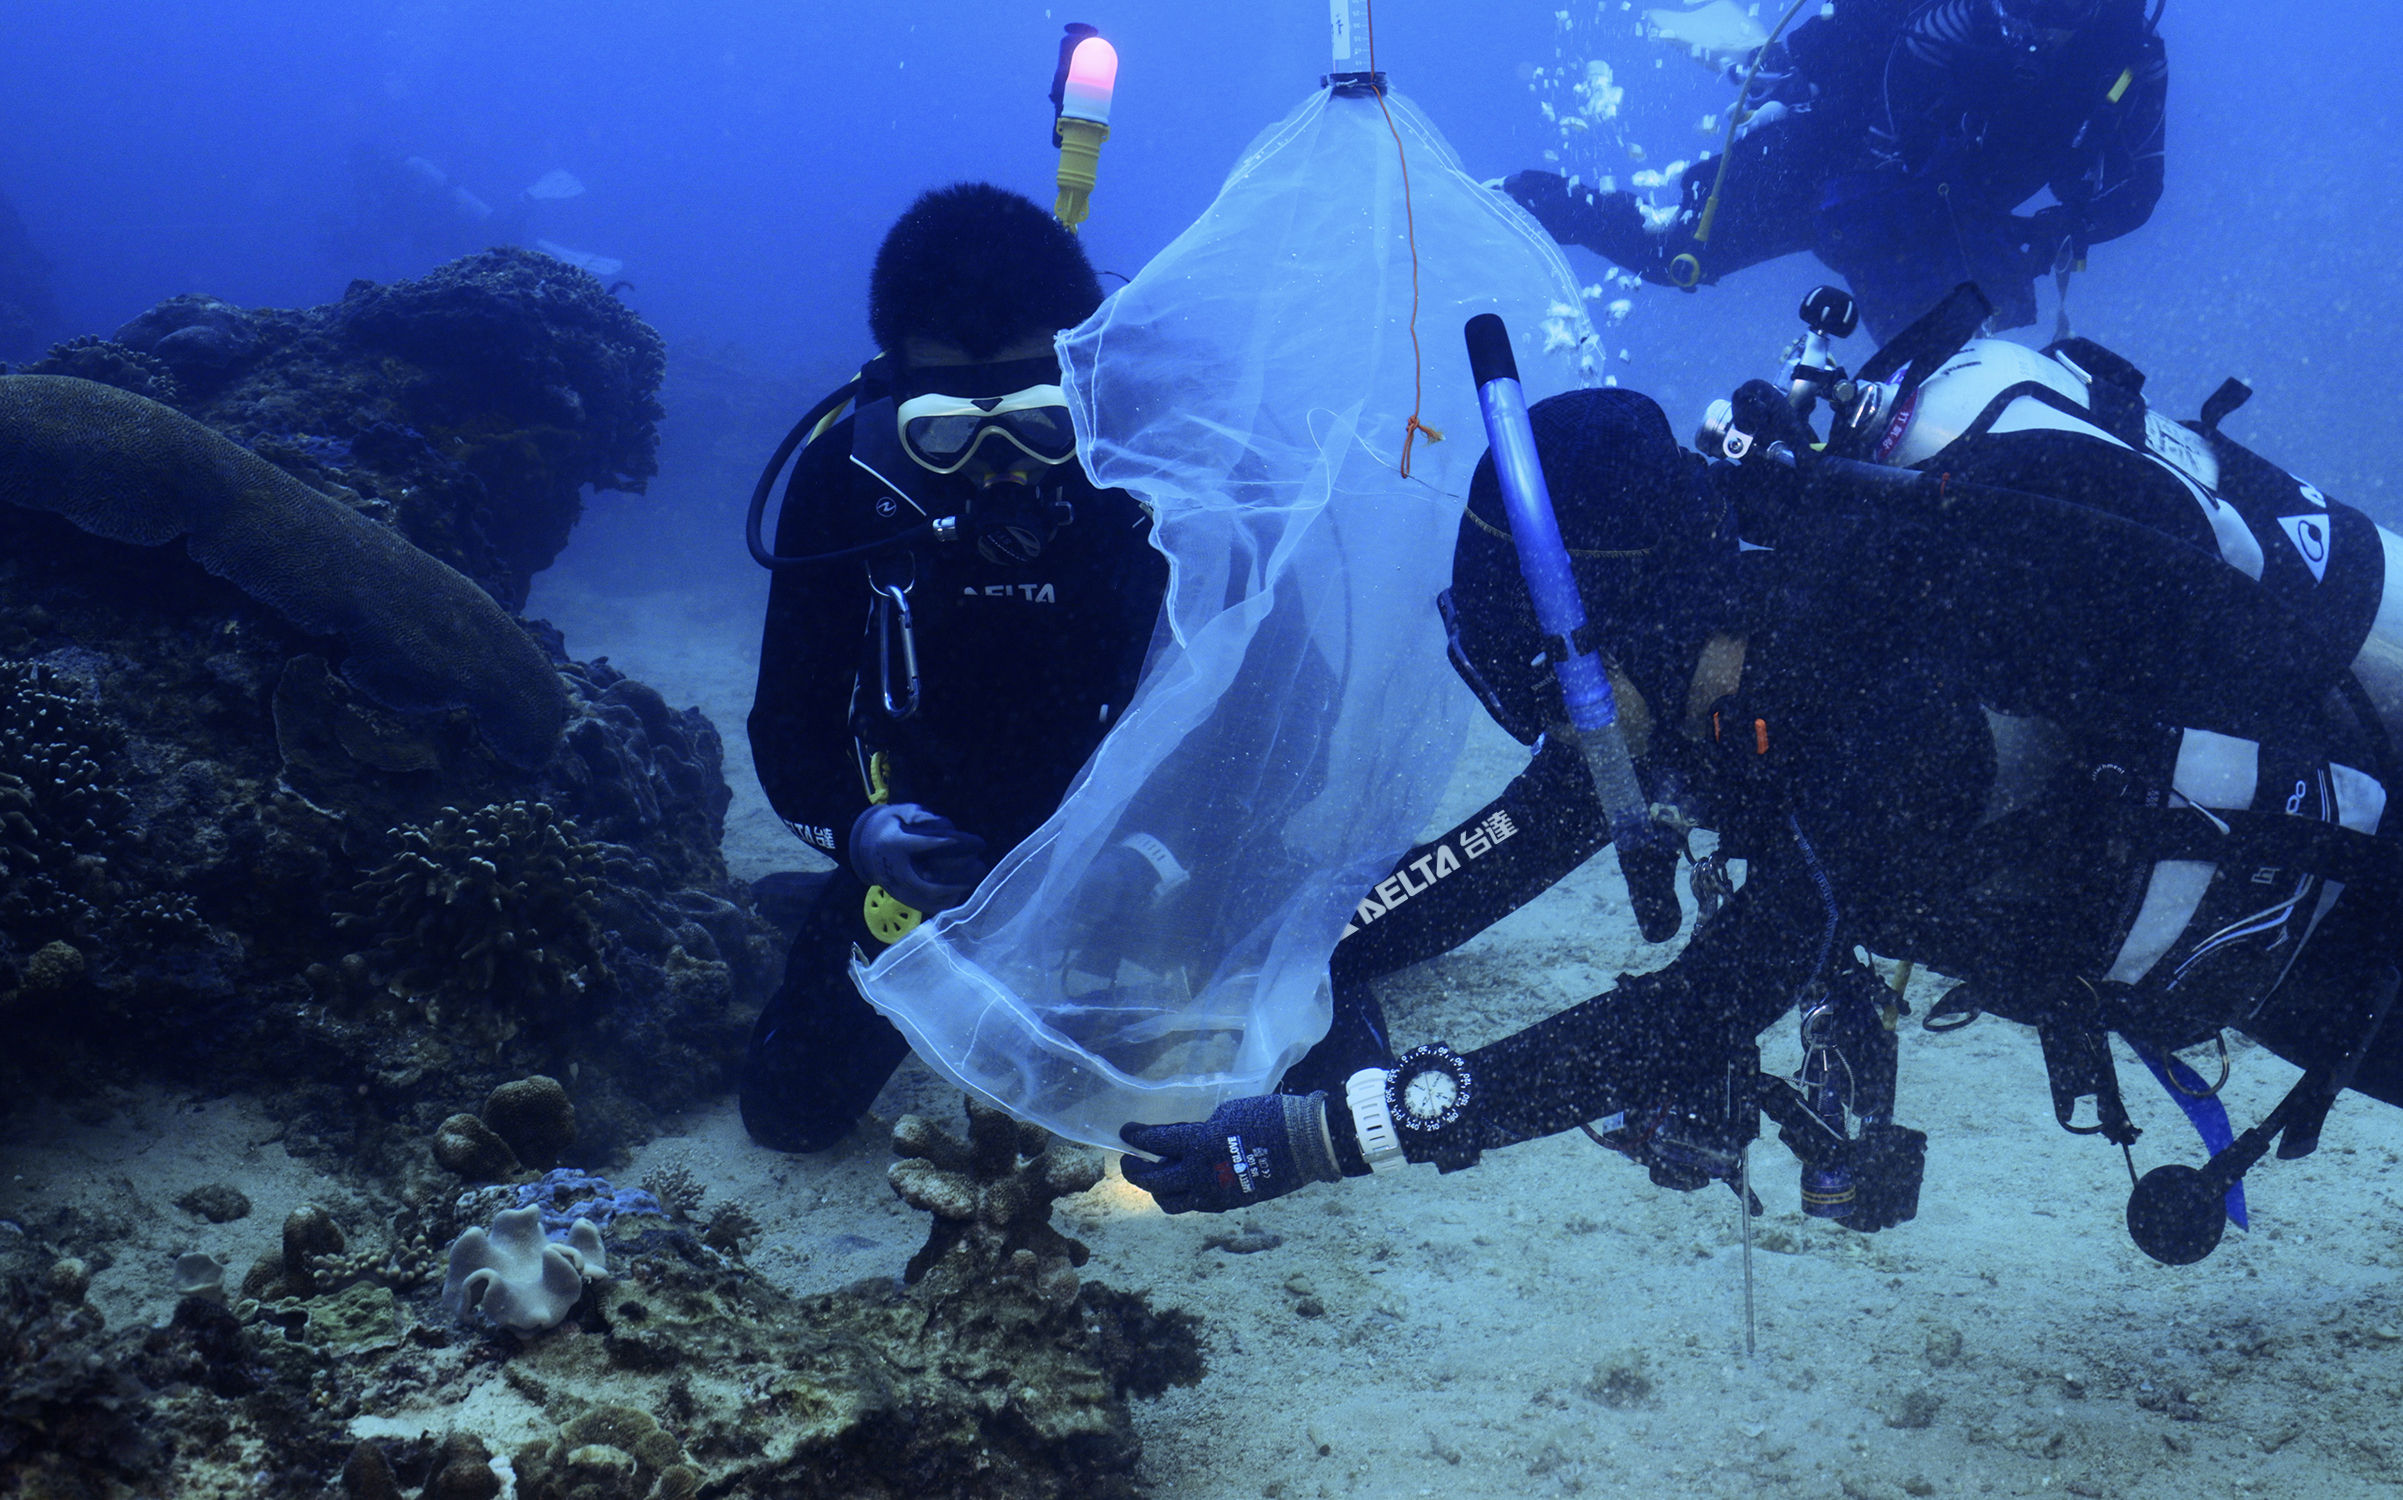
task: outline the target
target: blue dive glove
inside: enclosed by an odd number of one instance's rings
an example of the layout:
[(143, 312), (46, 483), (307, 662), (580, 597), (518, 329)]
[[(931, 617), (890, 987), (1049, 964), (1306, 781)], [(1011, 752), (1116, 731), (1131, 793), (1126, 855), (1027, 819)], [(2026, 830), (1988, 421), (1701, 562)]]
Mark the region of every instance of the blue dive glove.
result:
[(984, 840), (955, 827), (949, 820), (915, 803), (890, 803), (869, 806), (854, 823), (850, 836), (850, 861), (859, 877), (921, 912), (931, 914), (965, 901), (989, 870), (983, 858)]
[(1152, 1162), (1132, 1155), (1121, 1158), (1126, 1181), (1151, 1194), (1166, 1213), (1230, 1211), (1282, 1196), (1310, 1182), (1338, 1180), (1341, 1176), (1328, 1130), (1325, 1092), (1303, 1096), (1281, 1095), (1235, 1099), (1220, 1106), (1206, 1122), (1157, 1125), (1128, 1124), (1119, 1133), (1126, 1145), (1161, 1158)]

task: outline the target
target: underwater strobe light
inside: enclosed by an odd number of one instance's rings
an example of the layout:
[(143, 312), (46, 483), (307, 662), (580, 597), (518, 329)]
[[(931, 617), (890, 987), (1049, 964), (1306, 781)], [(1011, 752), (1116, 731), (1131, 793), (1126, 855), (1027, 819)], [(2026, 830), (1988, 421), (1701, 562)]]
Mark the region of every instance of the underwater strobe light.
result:
[(1059, 148), (1055, 218), (1072, 231), (1079, 228), (1089, 212), (1089, 196), (1096, 182), (1099, 149), (1109, 135), (1109, 118), (1118, 63), (1116, 50), (1090, 26), (1070, 25), (1064, 38), (1051, 96), (1055, 105), (1055, 143)]

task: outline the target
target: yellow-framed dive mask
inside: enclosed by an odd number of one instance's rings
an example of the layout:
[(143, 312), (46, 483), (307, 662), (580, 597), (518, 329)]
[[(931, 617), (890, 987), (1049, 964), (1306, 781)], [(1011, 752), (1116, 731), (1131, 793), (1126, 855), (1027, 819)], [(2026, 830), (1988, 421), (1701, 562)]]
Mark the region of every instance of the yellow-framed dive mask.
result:
[(902, 448), (914, 462), (935, 474), (952, 474), (967, 466), (987, 442), (1000, 441), (1047, 467), (1063, 464), (1075, 456), (1075, 439), (1064, 392), (1057, 383), (1027, 387), (998, 397), (962, 397), (933, 393), (913, 397), (898, 404), (896, 416)]

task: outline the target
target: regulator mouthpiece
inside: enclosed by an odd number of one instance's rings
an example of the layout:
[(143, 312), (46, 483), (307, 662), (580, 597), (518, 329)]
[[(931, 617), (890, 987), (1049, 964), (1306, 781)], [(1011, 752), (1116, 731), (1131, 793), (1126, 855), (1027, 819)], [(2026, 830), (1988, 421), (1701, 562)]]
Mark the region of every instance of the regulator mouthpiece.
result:
[(1096, 182), (1099, 147), (1106, 139), (1118, 64), (1115, 48), (1088, 26), (1072, 25), (1063, 41), (1061, 62), (1054, 82), (1055, 142), (1060, 148), (1054, 217), (1071, 231), (1079, 228), (1089, 212), (1089, 196)]

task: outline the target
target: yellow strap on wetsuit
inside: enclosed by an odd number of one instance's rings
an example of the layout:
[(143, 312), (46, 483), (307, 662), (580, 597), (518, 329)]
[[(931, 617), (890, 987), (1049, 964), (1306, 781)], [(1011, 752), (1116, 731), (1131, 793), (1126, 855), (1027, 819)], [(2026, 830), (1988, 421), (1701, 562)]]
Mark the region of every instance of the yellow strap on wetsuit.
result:
[(2117, 104), (2134, 81), (2133, 68), (2124, 68), (2113, 85), (2107, 92), (2106, 99), (2108, 103)]
[[(863, 903), (863, 919), (871, 934), (888, 946), (900, 940), (924, 920), (924, 913), (902, 901), (880, 885), (870, 885)], [(871, 753), (867, 762), (868, 800), (872, 806), (890, 802), (889, 763), (884, 752)]]

